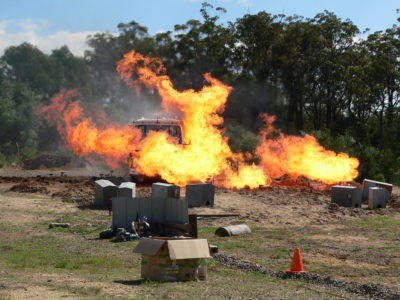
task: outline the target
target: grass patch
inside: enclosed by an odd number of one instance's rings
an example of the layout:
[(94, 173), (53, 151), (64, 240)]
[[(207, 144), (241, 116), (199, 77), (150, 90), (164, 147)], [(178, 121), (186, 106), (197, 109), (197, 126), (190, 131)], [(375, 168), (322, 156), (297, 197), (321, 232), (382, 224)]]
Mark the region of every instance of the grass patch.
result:
[[(25, 240), (20, 240), (10, 243), (6, 243), (0, 246), (1, 252), (0, 261), (5, 265), (12, 268), (23, 269), (34, 269), (47, 270), (51, 269), (58, 270), (81, 270), (85, 272), (97, 271), (101, 270), (103, 271), (128, 268), (133, 266), (132, 263), (127, 264), (124, 258), (119, 257), (110, 253), (106, 250), (91, 251), (91, 249), (85, 249), (85, 245), (76, 244), (72, 245), (66, 240), (60, 239), (50, 234), (48, 235), (38, 236)], [(127, 256), (131, 254), (127, 251)]]
[(269, 257), (272, 259), (286, 259), (291, 256), (291, 252), (293, 252), (293, 250), (286, 248), (281, 248), (277, 247), (279, 248), (274, 248), (270, 249), (269, 253), (270, 251)]
[[(72, 290), (75, 294), (87, 296), (101, 296), (102, 288), (98, 287), (87, 287), (83, 288), (73, 288)], [(104, 297), (98, 298), (98, 297), (95, 299), (105, 299)], [(69, 288), (70, 289), (71, 291), (71, 288)]]
[(111, 218), (105, 211), (101, 211), (100, 215), (98, 211), (92, 210), (82, 210), (84, 211), (79, 211), (69, 214), (58, 216), (54, 218), (47, 221), (37, 224), (32, 228), (39, 229), (48, 229), (50, 223), (69, 223), (70, 227), (66, 228), (60, 227), (55, 227), (50, 230), (53, 232), (61, 233), (80, 234), (85, 235), (90, 233), (97, 236), (100, 232), (108, 228), (111, 222)]
[(0, 223), (0, 232), (21, 232), (25, 229), (22, 226), (18, 225), (13, 225), (5, 223)]
[[(344, 274), (346, 269), (349, 270), (359, 270), (357, 269), (339, 265), (331, 266), (322, 265), (316, 266), (308, 266), (306, 261), (303, 260), (304, 264), (305, 262), (305, 267), (306, 271), (316, 273), (323, 275), (328, 276), (332, 274), (339, 274), (343, 275)], [(354, 272), (355, 271), (351, 272), (354, 273)]]
[(262, 243), (262, 240), (256, 236), (252, 235), (246, 235), (242, 236), (220, 237), (215, 237), (212, 241), (218, 244), (220, 248), (228, 251), (233, 250), (249, 250), (247, 251), (255, 250), (260, 248)]
[(98, 227), (86, 226), (74, 225), (76, 226), (66, 228), (60, 227), (55, 227), (49, 230), (53, 231), (51, 232), (61, 233), (80, 234), (85, 235), (90, 234), (96, 236), (98, 236), (99, 233), (105, 229), (105, 227)]
[(45, 284), (48, 286), (56, 290), (63, 291), (65, 291), (76, 296), (83, 297), (87, 298), (88, 297), (92, 298), (95, 297), (95, 299), (106, 299), (108, 298), (104, 295), (103, 290), (101, 287), (81, 287), (66, 285), (53, 285)]
[(56, 218), (55, 218), (53, 222), (58, 223), (71, 223), (73, 221), (73, 217), (70, 215), (62, 215), (64, 216), (60, 216)]
[(271, 229), (259, 228), (255, 228), (254, 227), (253, 232), (262, 234), (263, 235), (268, 239), (283, 240), (290, 236), (290, 234), (288, 231), (277, 229)]
[(400, 226), (400, 221), (394, 219), (394, 218), (387, 216), (378, 216), (365, 220), (355, 220), (349, 221), (351, 225), (354, 225), (360, 227), (375, 229), (380, 229), (385, 228), (396, 227)]
[(199, 237), (203, 237), (207, 236), (208, 237), (213, 236), (217, 228), (218, 227), (210, 226), (200, 226), (202, 227), (198, 227), (198, 233)]

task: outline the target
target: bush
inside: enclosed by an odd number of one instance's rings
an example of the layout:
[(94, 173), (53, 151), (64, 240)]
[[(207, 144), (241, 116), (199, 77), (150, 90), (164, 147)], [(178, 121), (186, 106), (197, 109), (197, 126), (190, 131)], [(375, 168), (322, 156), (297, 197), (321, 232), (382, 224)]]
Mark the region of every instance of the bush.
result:
[(257, 159), (255, 155), (255, 150), (259, 143), (257, 136), (253, 133), (247, 130), (241, 125), (228, 125), (226, 128), (225, 134), (229, 139), (228, 143), (230, 147), (233, 152), (238, 153), (249, 154), (247, 161), (250, 163), (257, 162)]
[(396, 184), (400, 184), (400, 157), (397, 157), (390, 148), (380, 149), (374, 146), (357, 143), (353, 137), (349, 135), (332, 135), (329, 130), (312, 131), (312, 133), (317, 139), (321, 145), (330, 150), (337, 152), (344, 152), (349, 154), (350, 156), (358, 158), (360, 162), (358, 180), (360, 181), (367, 178), (379, 181), (387, 181)]
[(7, 165), (7, 161), (5, 156), (1, 153), (0, 154), (0, 168), (2, 168), (6, 166)]
[(324, 130), (314, 131), (310, 133), (318, 140), (321, 145), (330, 150), (337, 152), (342, 152), (347, 153), (352, 156), (356, 156), (358, 152), (358, 148), (359, 146), (355, 139), (350, 135), (334, 135), (327, 129)]

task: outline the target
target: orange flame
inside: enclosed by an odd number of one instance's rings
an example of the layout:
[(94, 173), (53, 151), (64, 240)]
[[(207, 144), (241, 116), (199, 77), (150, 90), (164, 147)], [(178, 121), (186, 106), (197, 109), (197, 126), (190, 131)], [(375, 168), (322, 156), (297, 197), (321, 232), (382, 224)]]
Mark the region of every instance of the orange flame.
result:
[(56, 124), (58, 131), (63, 137), (75, 153), (82, 156), (86, 155), (95, 154), (100, 155), (105, 160), (107, 164), (113, 167), (117, 167), (119, 161), (125, 161), (127, 156), (127, 151), (134, 149), (134, 145), (139, 142), (141, 134), (139, 130), (131, 126), (122, 127), (112, 123), (108, 124), (107, 128), (99, 129), (94, 123), (91, 118), (85, 118), (82, 109), (79, 105), (79, 100), (73, 101), (71, 100), (79, 95), (76, 90), (66, 91), (63, 90), (52, 97), (51, 102), (48, 106), (43, 106), (38, 112), (44, 114), (46, 119), (49, 124)]
[[(151, 132), (141, 141), (141, 131), (131, 126), (122, 127), (112, 123), (99, 128), (91, 118), (85, 117), (78, 101), (73, 101), (78, 95), (77, 91), (61, 91), (52, 98), (51, 104), (40, 109), (50, 124), (56, 124), (59, 132), (76, 154), (87, 156), (95, 153), (104, 158), (107, 164), (113, 167), (120, 161), (125, 161), (129, 152), (134, 155), (133, 163), (139, 172), (148, 176), (160, 175), (166, 181), (180, 185), (198, 181), (203, 182), (213, 177), (215, 184), (231, 188), (268, 186), (272, 182), (269, 176), (278, 177), (286, 174), (294, 178), (303, 175), (311, 179), (331, 183), (351, 180), (357, 176), (358, 160), (343, 153), (336, 154), (321, 147), (313, 136), (308, 135), (301, 137), (287, 136), (272, 127), (274, 117), (263, 116), (266, 126), (261, 132), (261, 142), (256, 151), (260, 158), (260, 166), (246, 164), (244, 155), (232, 153), (220, 127), (223, 123), (223, 119), (219, 114), (223, 112), (231, 87), (227, 86), (207, 73), (203, 76), (207, 84), (199, 92), (192, 89), (181, 91), (175, 90), (160, 59), (145, 57), (134, 51), (126, 54), (117, 64), (117, 70), (126, 83), (139, 91), (143, 85), (149, 89), (156, 89), (162, 99), (161, 105), (164, 111), (178, 113), (183, 120), (185, 145), (180, 144), (165, 132)], [(273, 133), (276, 138), (270, 138)]]
[[(173, 84), (168, 76), (164, 75), (165, 69), (160, 60), (156, 58), (147, 58), (134, 51), (129, 51), (117, 65), (117, 70), (128, 84), (137, 89), (142, 82), (149, 89), (156, 88), (162, 99), (162, 107), (167, 111), (177, 111), (182, 114), (184, 126), (184, 139), (189, 145), (179, 145), (164, 133), (155, 132), (147, 136), (141, 143), (141, 152), (134, 162), (140, 172), (149, 176), (160, 174), (165, 180), (181, 185), (194, 181), (204, 181), (211, 177), (221, 174), (225, 174), (224, 186), (240, 188), (246, 186), (253, 188), (268, 184), (268, 177), (254, 166), (246, 166), (234, 172), (228, 160), (235, 156), (231, 151), (227, 142), (227, 138), (222, 136), (222, 131), (216, 127), (223, 123), (223, 118), (216, 114), (222, 112), (232, 87), (227, 86), (207, 73), (203, 77), (208, 84), (197, 92), (191, 89), (180, 92), (173, 88)], [(137, 80), (131, 80), (133, 76), (137, 76)], [(241, 165), (243, 165), (243, 159), (240, 159)]]
[[(324, 182), (330, 184), (336, 183), (342, 181), (350, 181), (358, 176), (358, 171), (359, 161), (355, 158), (351, 158), (348, 154), (344, 153), (335, 154), (335, 152), (324, 149), (312, 135), (305, 135), (304, 137), (288, 136), (273, 127), (274, 117), (263, 114), (262, 117), (265, 123), (265, 127), (261, 133), (262, 141), (256, 151), (261, 160), (261, 164), (265, 172), (273, 177), (279, 177), (286, 174), (296, 179), (298, 176), (303, 175), (310, 179)], [(271, 138), (272, 134), (276, 136)]]

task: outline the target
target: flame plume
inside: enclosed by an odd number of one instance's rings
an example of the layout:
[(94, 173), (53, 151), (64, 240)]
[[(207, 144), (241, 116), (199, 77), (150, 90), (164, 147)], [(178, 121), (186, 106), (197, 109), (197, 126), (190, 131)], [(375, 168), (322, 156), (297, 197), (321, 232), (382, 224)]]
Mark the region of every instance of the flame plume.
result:
[(98, 128), (91, 118), (85, 117), (82, 109), (79, 105), (79, 100), (74, 100), (78, 95), (77, 90), (71, 90), (67, 91), (63, 90), (52, 97), (51, 102), (48, 106), (44, 106), (40, 108), (39, 113), (45, 115), (45, 118), (49, 125), (56, 125), (59, 133), (65, 140), (67, 144), (77, 155), (84, 156), (90, 155), (95, 153), (104, 159), (107, 164), (112, 167), (118, 167), (118, 162), (126, 160), (127, 155), (127, 151), (134, 149), (134, 145), (139, 142), (141, 134), (139, 130), (131, 126), (126, 126), (122, 127), (113, 123), (109, 123), (106, 128)]
[(358, 176), (358, 171), (359, 161), (355, 158), (351, 158), (348, 154), (344, 153), (335, 154), (335, 152), (324, 149), (312, 135), (305, 135), (304, 137), (288, 136), (273, 127), (272, 123), (275, 121), (275, 117), (264, 114), (260, 117), (264, 120), (265, 126), (261, 132), (261, 143), (255, 151), (260, 158), (260, 162), (265, 172), (272, 177), (279, 177), (284, 175), (288, 175), (295, 180), (300, 174), (312, 180), (317, 180), (329, 184), (336, 183), (342, 181), (350, 181)]
[(192, 89), (181, 91), (175, 90), (170, 79), (165, 73), (165, 69), (160, 60), (156, 58), (147, 58), (134, 51), (129, 51), (117, 65), (117, 70), (126, 83), (138, 89), (141, 83), (150, 89), (156, 89), (162, 98), (162, 107), (167, 111), (177, 111), (182, 114), (184, 127), (184, 139), (189, 145), (178, 145), (164, 133), (152, 133), (142, 142), (140, 155), (134, 160), (139, 171), (150, 176), (159, 174), (168, 181), (181, 185), (194, 181), (204, 181), (211, 177), (223, 174), (225, 179), (222, 184), (229, 187), (241, 187), (248, 186), (254, 188), (268, 183), (268, 177), (260, 170), (253, 166), (246, 166), (233, 171), (228, 159), (240, 160), (241, 165), (245, 164), (240, 156), (233, 154), (228, 145), (227, 139), (217, 127), (223, 123), (223, 118), (217, 114), (223, 112), (231, 87), (227, 86), (207, 73), (203, 75), (207, 85), (197, 92)]
[(109, 166), (114, 167), (120, 162), (125, 162), (128, 154), (132, 152), (134, 165), (139, 172), (148, 176), (159, 175), (167, 181), (181, 186), (191, 182), (203, 182), (212, 178), (215, 184), (230, 188), (256, 187), (269, 185), (272, 177), (287, 175), (294, 179), (301, 175), (330, 184), (342, 181), (350, 181), (357, 176), (358, 160), (343, 153), (337, 154), (322, 147), (313, 136), (307, 135), (303, 137), (288, 136), (271, 126), (276, 117), (262, 115), (265, 125), (260, 134), (260, 144), (255, 152), (260, 157), (260, 166), (250, 165), (245, 162), (246, 155), (233, 153), (230, 148), (221, 128), (224, 120), (220, 115), (224, 110), (227, 99), (232, 88), (215, 79), (208, 73), (204, 74), (205, 85), (199, 92), (192, 89), (181, 91), (175, 89), (160, 59), (146, 57), (134, 51), (129, 51), (117, 64), (117, 70), (125, 82), (139, 92), (143, 87), (156, 90), (162, 99), (161, 106), (164, 111), (177, 114), (182, 118), (184, 145), (180, 144), (177, 139), (164, 132), (151, 132), (142, 139), (140, 130), (131, 126), (121, 126), (103, 120), (103, 126), (97, 126), (91, 118), (85, 116), (79, 104), (77, 90), (62, 91), (54, 96), (48, 106), (44, 106), (40, 110), (49, 124), (56, 125), (59, 133), (65, 140), (68, 146), (78, 155), (85, 156), (96, 154), (103, 158)]

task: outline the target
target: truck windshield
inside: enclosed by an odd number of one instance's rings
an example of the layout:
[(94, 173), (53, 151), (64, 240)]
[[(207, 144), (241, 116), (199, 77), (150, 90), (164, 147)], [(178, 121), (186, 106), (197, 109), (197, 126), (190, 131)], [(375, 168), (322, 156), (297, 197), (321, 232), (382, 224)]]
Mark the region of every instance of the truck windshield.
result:
[(141, 129), (142, 133), (142, 138), (146, 137), (147, 135), (150, 131), (154, 131), (158, 132), (159, 131), (163, 131), (167, 132), (170, 136), (177, 138), (180, 144), (182, 144), (182, 134), (181, 127), (177, 125), (137, 125), (136, 127)]

